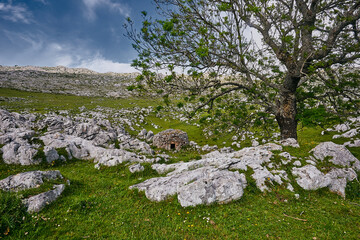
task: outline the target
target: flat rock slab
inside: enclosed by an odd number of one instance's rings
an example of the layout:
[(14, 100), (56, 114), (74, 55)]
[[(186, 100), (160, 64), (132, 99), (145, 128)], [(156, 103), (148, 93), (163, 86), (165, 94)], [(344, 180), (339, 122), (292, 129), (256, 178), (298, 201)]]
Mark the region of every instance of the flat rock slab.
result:
[(55, 185), (53, 190), (48, 191), (31, 197), (22, 201), (27, 208), (27, 211), (30, 213), (37, 212), (41, 211), (44, 207), (55, 201), (61, 195), (65, 188), (65, 184), (61, 184), (59, 185)]
[(63, 177), (59, 171), (55, 170), (56, 171), (33, 171), (21, 173), (14, 175), (8, 177), (2, 180), (0, 180), (0, 189), (4, 190), (5, 191), (15, 191), (15, 192), (27, 189), (39, 187), (40, 185), (44, 183), (44, 180), (51, 180), (62, 179)]
[(197, 169), (184, 172), (165, 177), (153, 178), (146, 181), (130, 187), (130, 189), (137, 189), (141, 191), (144, 191), (147, 198), (153, 201), (162, 201), (173, 195), (178, 194), (178, 200), (183, 207), (194, 206), (201, 204), (210, 204), (215, 202), (222, 203), (226, 203), (235, 200), (240, 199), (243, 194), (243, 190), (247, 185), (245, 175), (237, 172), (233, 172), (226, 170), (221, 170), (211, 167), (203, 167)]

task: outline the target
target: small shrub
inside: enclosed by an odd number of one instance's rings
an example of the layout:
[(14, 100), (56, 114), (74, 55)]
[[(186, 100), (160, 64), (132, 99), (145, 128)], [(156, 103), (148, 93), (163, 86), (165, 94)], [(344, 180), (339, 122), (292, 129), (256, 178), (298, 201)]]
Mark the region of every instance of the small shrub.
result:
[(0, 238), (5, 235), (9, 235), (14, 229), (18, 229), (24, 221), (28, 215), (26, 211), (26, 207), (22, 204), (21, 200), (14, 194), (0, 191)]
[[(356, 199), (360, 199), (360, 183), (356, 178), (354, 181), (350, 182), (348, 182), (345, 190), (346, 198), (352, 200)], [(358, 173), (358, 177), (359, 175), (360, 173)]]

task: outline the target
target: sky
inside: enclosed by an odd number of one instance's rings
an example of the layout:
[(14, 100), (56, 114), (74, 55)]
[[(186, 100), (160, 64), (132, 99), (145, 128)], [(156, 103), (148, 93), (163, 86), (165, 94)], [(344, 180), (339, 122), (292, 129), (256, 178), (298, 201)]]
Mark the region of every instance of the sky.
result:
[(22, 66), (30, 65), (35, 66), (59, 66), (87, 68), (99, 72), (116, 72), (125, 73), (137, 71), (129, 65), (137, 56), (136, 51), (132, 49), (131, 42), (124, 36), (125, 32), (123, 25), (129, 17), (141, 27), (141, 11), (146, 11), (150, 14), (155, 14), (155, 8), (151, 0), (0, 0), (0, 65), (11, 66), (17, 65)]

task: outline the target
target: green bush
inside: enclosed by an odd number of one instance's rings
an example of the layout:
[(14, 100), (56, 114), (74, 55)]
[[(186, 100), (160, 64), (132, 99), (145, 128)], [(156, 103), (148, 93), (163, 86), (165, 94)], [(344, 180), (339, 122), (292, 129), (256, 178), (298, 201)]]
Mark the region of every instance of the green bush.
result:
[(26, 207), (23, 205), (21, 201), (15, 194), (11, 193), (3, 192), (0, 189), (0, 238), (5, 235), (11, 234), (11, 232), (15, 229), (19, 228), (19, 227), (24, 221), (28, 215), (26, 211)]
[[(352, 200), (356, 199), (360, 199), (360, 183), (356, 178), (354, 181), (350, 182), (348, 182), (345, 190), (346, 196), (346, 198)], [(360, 173), (358, 173), (358, 177), (359, 175)]]

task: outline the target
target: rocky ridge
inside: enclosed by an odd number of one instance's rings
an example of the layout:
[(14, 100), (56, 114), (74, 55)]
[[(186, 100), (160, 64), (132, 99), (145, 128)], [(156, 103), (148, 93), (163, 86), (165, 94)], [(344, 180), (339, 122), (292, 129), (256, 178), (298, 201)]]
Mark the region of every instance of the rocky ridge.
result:
[(131, 92), (127, 91), (127, 87), (133, 84), (138, 73), (128, 73), (124, 74), (116, 73), (99, 73), (83, 68), (67, 68), (62, 66), (54, 67), (14, 66), (16, 67), (4, 66), (0, 66), (0, 87), (5, 88), (9, 88), (28, 91), (32, 91), (48, 93), (54, 93), (69, 94), (81, 96), (89, 96), (126, 97), (130, 96)]

